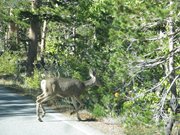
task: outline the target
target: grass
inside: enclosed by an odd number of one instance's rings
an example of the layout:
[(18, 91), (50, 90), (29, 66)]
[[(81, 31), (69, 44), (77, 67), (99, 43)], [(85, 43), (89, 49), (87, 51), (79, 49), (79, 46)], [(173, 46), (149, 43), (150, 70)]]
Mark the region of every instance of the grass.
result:
[(7, 88), (12, 90), (13, 91), (17, 93), (20, 93), (24, 95), (32, 97), (32, 99), (35, 99), (39, 92), (38, 89), (34, 89), (28, 88), (20, 81), (17, 81), (19, 80), (15, 77), (13, 76), (15, 75), (10, 75), (6, 76), (8, 75), (3, 76), (5, 75), (0, 75), (0, 85)]

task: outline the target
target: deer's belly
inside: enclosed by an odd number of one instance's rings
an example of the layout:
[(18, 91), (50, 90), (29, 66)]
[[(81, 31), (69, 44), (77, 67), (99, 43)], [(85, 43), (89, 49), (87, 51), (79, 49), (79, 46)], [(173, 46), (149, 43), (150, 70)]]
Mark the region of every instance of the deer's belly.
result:
[(69, 92), (62, 92), (58, 93), (58, 96), (61, 97), (68, 97), (79, 96), (79, 93), (77, 92), (73, 92), (67, 91)]

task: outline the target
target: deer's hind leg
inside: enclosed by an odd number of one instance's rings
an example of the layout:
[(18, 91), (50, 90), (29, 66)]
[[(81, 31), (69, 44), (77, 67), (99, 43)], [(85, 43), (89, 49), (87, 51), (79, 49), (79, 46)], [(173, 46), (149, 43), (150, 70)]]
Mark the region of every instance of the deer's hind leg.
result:
[[(75, 109), (75, 111), (71, 112), (71, 115), (75, 113), (77, 113), (77, 116), (78, 120), (82, 120), (79, 115), (79, 111), (83, 105), (83, 104), (80, 99), (74, 96), (75, 97), (71, 97), (72, 103)], [(77, 103), (79, 103), (79, 108), (77, 104)]]

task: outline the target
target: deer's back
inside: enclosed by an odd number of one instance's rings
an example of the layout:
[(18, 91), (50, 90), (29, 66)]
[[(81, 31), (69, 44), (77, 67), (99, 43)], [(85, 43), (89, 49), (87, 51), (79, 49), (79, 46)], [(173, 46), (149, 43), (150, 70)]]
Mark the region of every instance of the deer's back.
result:
[(46, 80), (46, 86), (48, 91), (49, 88), (49, 90), (53, 88), (51, 87), (55, 87), (54, 90), (54, 92), (62, 96), (68, 97), (75, 96), (79, 96), (84, 91), (85, 87), (84, 83), (80, 81), (75, 79), (63, 78), (51, 78)]

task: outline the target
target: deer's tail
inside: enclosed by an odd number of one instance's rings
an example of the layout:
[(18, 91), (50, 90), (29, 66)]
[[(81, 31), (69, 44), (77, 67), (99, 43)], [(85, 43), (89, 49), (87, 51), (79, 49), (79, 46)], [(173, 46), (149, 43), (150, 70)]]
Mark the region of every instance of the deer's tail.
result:
[(46, 80), (42, 80), (41, 83), (41, 88), (44, 93), (46, 89)]

